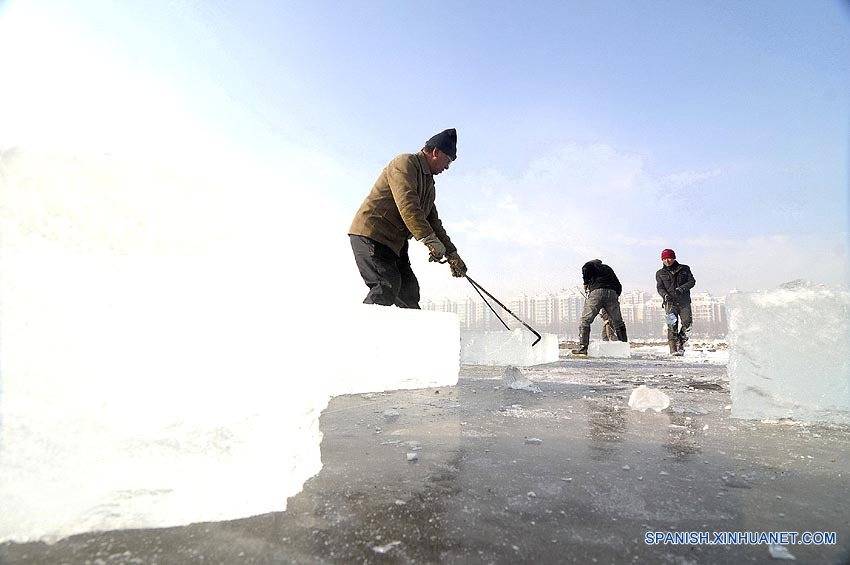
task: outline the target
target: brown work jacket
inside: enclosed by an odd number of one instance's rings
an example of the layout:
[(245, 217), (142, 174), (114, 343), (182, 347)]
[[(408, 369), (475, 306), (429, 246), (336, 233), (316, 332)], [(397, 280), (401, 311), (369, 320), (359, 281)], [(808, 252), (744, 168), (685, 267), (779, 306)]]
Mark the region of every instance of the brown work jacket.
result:
[(448, 254), (456, 251), (440, 220), (435, 203), (436, 198), (434, 177), (427, 165), (425, 154), (421, 151), (415, 154), (403, 154), (396, 157), (384, 168), (364, 201), (355, 215), (348, 234), (368, 237), (389, 247), (398, 255), (406, 240), (411, 237), (420, 240), (434, 232), (445, 246)]

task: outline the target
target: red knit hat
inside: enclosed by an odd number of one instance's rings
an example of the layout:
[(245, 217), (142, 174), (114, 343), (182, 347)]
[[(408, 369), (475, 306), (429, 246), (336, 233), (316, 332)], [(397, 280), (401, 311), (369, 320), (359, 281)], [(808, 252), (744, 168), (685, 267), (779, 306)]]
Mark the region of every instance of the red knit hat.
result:
[(664, 249), (661, 253), (661, 259), (676, 259), (676, 257), (675, 252), (671, 249)]

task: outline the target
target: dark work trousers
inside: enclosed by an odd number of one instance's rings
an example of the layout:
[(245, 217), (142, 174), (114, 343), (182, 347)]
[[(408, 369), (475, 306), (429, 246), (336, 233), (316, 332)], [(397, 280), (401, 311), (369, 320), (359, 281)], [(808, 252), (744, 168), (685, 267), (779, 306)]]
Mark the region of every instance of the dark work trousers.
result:
[(675, 313), (677, 316), (677, 323), (675, 326), (667, 325), (668, 335), (668, 342), (675, 341), (680, 335), (684, 337), (683, 341), (687, 341), (687, 335), (691, 328), (692, 324), (692, 308), (690, 303), (678, 304), (672, 304), (668, 301), (665, 305), (665, 310), (666, 314)]
[(622, 318), (617, 294), (615, 290), (611, 289), (596, 289), (589, 292), (580, 321), (580, 327), (590, 328), (592, 322), (603, 308), (606, 312), (609, 318), (610, 323), (616, 331), (616, 329), (625, 325)]
[(411, 267), (408, 252), (408, 241), (405, 242), (398, 256), (387, 246), (364, 236), (349, 235), (357, 267), (369, 291), (363, 302), (367, 304), (395, 305), (401, 308), (419, 309), (420, 289), (418, 281)]

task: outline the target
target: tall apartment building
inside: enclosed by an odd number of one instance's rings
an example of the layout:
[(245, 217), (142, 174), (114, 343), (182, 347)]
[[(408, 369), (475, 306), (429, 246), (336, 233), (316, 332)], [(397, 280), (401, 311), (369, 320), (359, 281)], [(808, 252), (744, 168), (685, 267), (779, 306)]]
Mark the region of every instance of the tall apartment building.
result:
[[(577, 337), (578, 326), (585, 300), (584, 294), (576, 288), (562, 290), (556, 293), (545, 293), (532, 296), (520, 295), (509, 300), (504, 304), (517, 316), (539, 331), (554, 333), (567, 338)], [(631, 338), (663, 338), (666, 332), (664, 311), (661, 298), (658, 294), (637, 290), (621, 294), (619, 306)], [(476, 297), (454, 301), (449, 299), (435, 301), (422, 300), (422, 309), (457, 313), (462, 328), (494, 330), (504, 328), (489, 307)], [(696, 337), (720, 337), (726, 334), (725, 297), (715, 297), (706, 292), (692, 294), (692, 308), (694, 321), (692, 335)], [(516, 321), (491, 300), (492, 306), (511, 328), (517, 327)], [(601, 320), (597, 319), (593, 328), (594, 336), (601, 326)]]

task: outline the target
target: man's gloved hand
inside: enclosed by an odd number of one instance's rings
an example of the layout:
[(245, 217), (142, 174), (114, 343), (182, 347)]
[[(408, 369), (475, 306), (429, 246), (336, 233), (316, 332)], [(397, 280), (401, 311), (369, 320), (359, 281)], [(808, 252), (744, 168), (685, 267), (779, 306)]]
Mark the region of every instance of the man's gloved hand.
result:
[(445, 246), (439, 239), (436, 234), (432, 232), (431, 234), (419, 240), (428, 247), (430, 256), (429, 260), (437, 261), (443, 258), (446, 252)]
[(675, 289), (675, 293), (678, 297), (678, 295), (682, 295), (684, 292), (684, 290), (680, 287), (676, 287)]
[(453, 277), (464, 277), (467, 271), (467, 267), (464, 261), (460, 257), (456, 251), (447, 255), (447, 259), (450, 267), (451, 273)]

